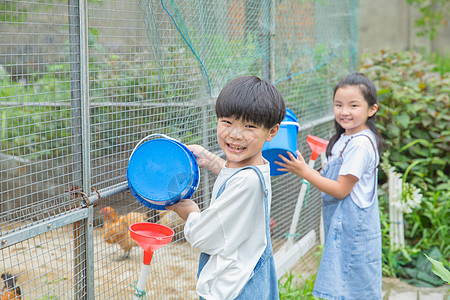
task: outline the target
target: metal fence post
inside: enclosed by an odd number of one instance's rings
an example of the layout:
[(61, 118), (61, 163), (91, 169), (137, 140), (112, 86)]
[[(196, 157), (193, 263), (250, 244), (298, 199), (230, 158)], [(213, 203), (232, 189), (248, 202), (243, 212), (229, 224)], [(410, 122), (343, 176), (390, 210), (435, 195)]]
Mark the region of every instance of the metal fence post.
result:
[(274, 59), (274, 53), (273, 44), (275, 32), (275, 1), (271, 0), (265, 0), (262, 6), (262, 20), (268, 20), (262, 24), (262, 56), (261, 74), (262, 78), (270, 82), (273, 82), (275, 78)]
[[(349, 63), (350, 71), (353, 72), (357, 69), (358, 61), (359, 49), (358, 51), (359, 39), (359, 29), (358, 18), (352, 18), (352, 20), (349, 25), (350, 27), (349, 29), (351, 33), (351, 36), (356, 36), (355, 40), (351, 41), (349, 47), (349, 55), (350, 55), (349, 59)], [(357, 16), (358, 15), (359, 5), (359, 1), (357, 0), (351, 0), (351, 6), (354, 10), (355, 11), (353, 15)]]
[[(82, 187), (84, 192), (89, 195), (90, 193), (90, 179), (89, 112), (88, 85), (89, 83), (87, 29), (87, 0), (68, 0), (69, 18), (69, 26), (70, 44), (69, 42), (70, 60), (71, 106), (71, 112), (73, 149), (74, 184), (78, 187)], [(73, 223), (74, 237), (74, 265), (75, 299), (93, 299), (93, 280), (90, 280), (93, 273), (93, 256), (88, 254), (89, 237), (93, 238), (93, 226), (89, 224), (89, 219), (84, 219)]]

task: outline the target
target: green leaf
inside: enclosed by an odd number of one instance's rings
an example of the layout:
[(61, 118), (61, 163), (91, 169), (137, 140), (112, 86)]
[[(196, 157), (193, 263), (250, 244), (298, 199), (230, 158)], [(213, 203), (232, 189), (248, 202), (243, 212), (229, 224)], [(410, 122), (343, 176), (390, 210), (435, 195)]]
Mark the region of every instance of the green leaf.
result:
[(395, 137), (400, 135), (400, 129), (398, 127), (394, 126), (395, 127), (389, 127), (390, 131), (390, 133), (391, 133), (393, 137)]
[(381, 89), (376, 93), (379, 95), (380, 95), (391, 92), (393, 90), (386, 88), (382, 89)]
[(440, 278), (448, 284), (450, 285), (450, 271), (447, 270), (442, 263), (438, 261), (433, 259), (434, 258), (429, 257), (425, 254), (424, 254), (428, 260), (432, 263), (432, 269), (433, 273), (440, 277)]
[(397, 123), (398, 121), (399, 126), (405, 129), (408, 128), (409, 122), (410, 124), (410, 119), (409, 115), (405, 114), (399, 114), (396, 119)]

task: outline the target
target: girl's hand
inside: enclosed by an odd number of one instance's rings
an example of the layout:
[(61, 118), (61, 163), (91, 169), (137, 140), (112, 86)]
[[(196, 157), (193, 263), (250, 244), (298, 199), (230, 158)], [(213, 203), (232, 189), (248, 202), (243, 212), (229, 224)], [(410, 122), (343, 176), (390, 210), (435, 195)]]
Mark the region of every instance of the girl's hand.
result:
[(207, 150), (202, 146), (200, 145), (187, 145), (187, 148), (193, 153), (197, 160), (198, 165), (201, 167), (206, 167), (211, 171), (216, 174), (218, 174), (222, 168), (225, 162), (225, 160), (224, 160), (218, 156)]
[(301, 177), (304, 177), (304, 173), (306, 172), (309, 167), (307, 163), (305, 161), (298, 149), (296, 152), (297, 155), (297, 159), (291, 152), (287, 152), (289, 159), (284, 156), (280, 154), (279, 157), (282, 159), (284, 163), (276, 161), (274, 162), (277, 164), (281, 166), (283, 168), (279, 168), (276, 170), (281, 171), (286, 171), (297, 175)]

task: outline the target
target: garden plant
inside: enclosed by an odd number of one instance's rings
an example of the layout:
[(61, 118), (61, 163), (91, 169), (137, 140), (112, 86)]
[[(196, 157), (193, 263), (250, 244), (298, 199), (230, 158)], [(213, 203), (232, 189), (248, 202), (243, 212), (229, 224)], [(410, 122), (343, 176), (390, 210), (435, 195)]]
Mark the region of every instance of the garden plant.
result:
[[(450, 218), (450, 183), (449, 179), (450, 167), (448, 157), (450, 146), (450, 131), (448, 127), (450, 119), (449, 109), (450, 73), (440, 72), (436, 65), (428, 62), (422, 55), (412, 52), (383, 51), (364, 57), (361, 62), (360, 70), (375, 81), (379, 90), (380, 111), (377, 116), (379, 128), (385, 141), (385, 159), (390, 166), (403, 177), (404, 222), (406, 245), (404, 249), (391, 249), (389, 241), (389, 227), (386, 182), (386, 168), (380, 170), (380, 203), (384, 236), (383, 247), (384, 271), (386, 276), (409, 278), (410, 282), (419, 285), (436, 284), (438, 283), (417, 280), (416, 275), (412, 270), (417, 269), (418, 265), (413, 265), (423, 259), (423, 253), (434, 252), (435, 258), (447, 264), (450, 257), (450, 226), (448, 222)], [(431, 262), (426, 266), (431, 271)]]

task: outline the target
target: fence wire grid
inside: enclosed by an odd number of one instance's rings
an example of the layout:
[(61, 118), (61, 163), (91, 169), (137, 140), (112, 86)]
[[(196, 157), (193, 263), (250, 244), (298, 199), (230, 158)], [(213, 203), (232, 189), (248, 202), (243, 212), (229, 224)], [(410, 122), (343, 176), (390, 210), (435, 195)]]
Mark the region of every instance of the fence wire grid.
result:
[[(254, 74), (276, 84), (285, 99), (287, 105), (299, 118), (298, 147), (307, 159), (311, 153), (306, 141), (308, 133), (326, 139), (332, 132), (332, 89), (339, 79), (356, 69), (358, 38), (357, 26), (358, 1), (294, 0), (248, 0), (182, 1), (168, 0), (40, 1), (0, 0), (0, 240), (0, 274), (10, 274), (24, 299), (130, 299), (135, 292), (143, 255), (142, 249), (132, 242), (124, 225), (141, 220), (167, 225), (176, 231), (172, 242), (155, 253), (145, 289), (147, 299), (198, 299), (195, 290), (198, 253), (183, 238), (183, 223), (171, 213), (152, 210), (140, 204), (128, 190), (126, 174), (129, 156), (137, 143), (152, 132), (166, 134), (186, 144), (200, 144), (221, 156), (216, 140), (214, 102), (222, 87), (233, 77)], [(273, 200), (271, 209), (273, 246), (276, 252), (286, 241), (301, 183), (293, 174), (272, 177)], [(312, 187), (301, 213), (296, 239), (300, 239), (309, 232), (315, 232), (315, 245), (320, 244), (320, 193)], [(192, 199), (204, 209), (209, 202), (215, 175), (202, 168), (199, 186)], [(313, 246), (294, 268), (305, 274), (315, 272), (316, 251)], [(103, 214), (107, 210), (114, 211), (116, 218), (112, 221)]]

